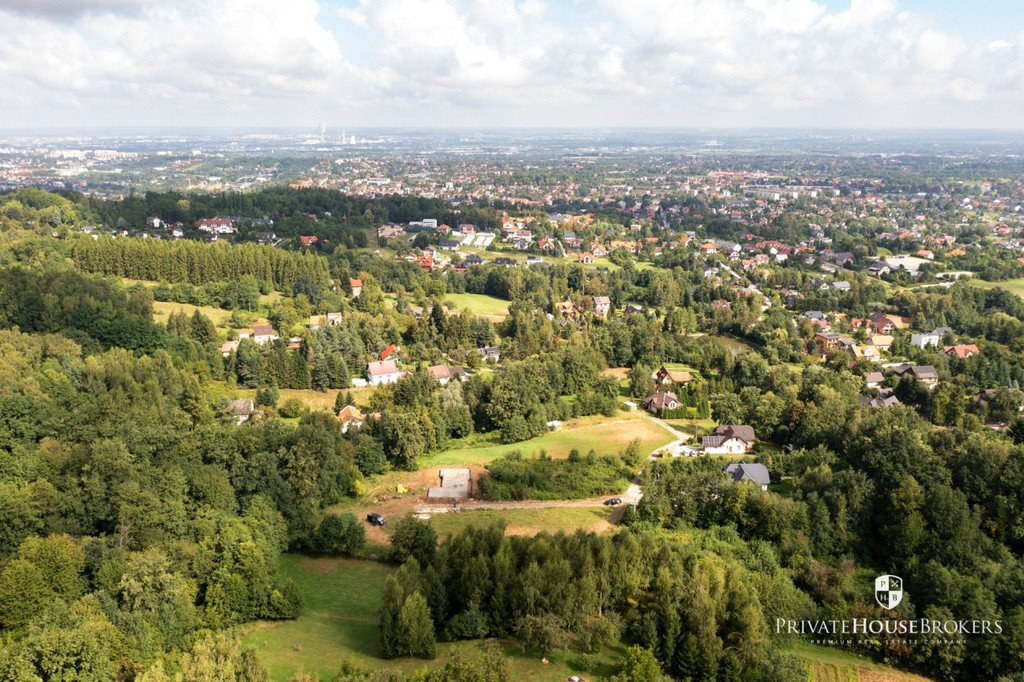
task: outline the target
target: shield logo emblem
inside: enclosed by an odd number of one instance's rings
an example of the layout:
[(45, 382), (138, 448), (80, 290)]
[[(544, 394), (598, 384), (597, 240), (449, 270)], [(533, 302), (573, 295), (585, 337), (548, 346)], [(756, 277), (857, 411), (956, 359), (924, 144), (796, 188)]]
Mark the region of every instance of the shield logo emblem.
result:
[(899, 576), (891, 575), (883, 575), (876, 578), (875, 583), (875, 598), (879, 605), (888, 610), (894, 609), (900, 604), (903, 594), (903, 587), (902, 580)]

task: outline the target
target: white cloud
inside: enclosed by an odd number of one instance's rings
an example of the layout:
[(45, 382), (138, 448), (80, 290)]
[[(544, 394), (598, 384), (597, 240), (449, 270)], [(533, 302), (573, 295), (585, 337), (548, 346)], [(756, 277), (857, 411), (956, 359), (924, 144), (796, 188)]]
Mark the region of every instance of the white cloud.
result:
[[(973, 42), (901, 7), (898, 0), (852, 0), (847, 8), (834, 12), (821, 0), (580, 0), (555, 5), (555, 0), (360, 0), (353, 6), (327, 8), (325, 0), (183, 0), (169, 4), (143, 0), (0, 0), (0, 19), (7, 39), (0, 44), (0, 85), (9, 96), (0, 101), (0, 119), (15, 125), (62, 123), (306, 124), (312, 120), (388, 125), (632, 125), (1017, 126), (1024, 117), (1024, 35), (996, 35)], [(350, 30), (364, 37), (355, 55)]]

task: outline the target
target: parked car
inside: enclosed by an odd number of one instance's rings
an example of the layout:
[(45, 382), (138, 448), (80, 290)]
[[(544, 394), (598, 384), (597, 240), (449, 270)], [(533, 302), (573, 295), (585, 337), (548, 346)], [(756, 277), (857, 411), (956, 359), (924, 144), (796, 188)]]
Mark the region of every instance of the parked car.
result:
[(616, 506), (622, 504), (622, 498), (611, 498), (602, 502), (606, 506)]
[(386, 519), (381, 515), (377, 513), (372, 513), (367, 515), (366, 520), (372, 525), (378, 526), (382, 526), (386, 524)]

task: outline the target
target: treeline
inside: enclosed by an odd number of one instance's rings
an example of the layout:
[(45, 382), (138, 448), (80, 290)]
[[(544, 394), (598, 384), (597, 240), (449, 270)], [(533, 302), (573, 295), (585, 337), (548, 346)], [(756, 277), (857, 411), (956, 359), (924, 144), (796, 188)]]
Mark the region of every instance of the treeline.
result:
[[(272, 187), (253, 192), (198, 193), (166, 192), (133, 193), (119, 201), (106, 201), (90, 197), (81, 198), (106, 225), (143, 226), (148, 216), (156, 216), (167, 222), (180, 222), (190, 225), (201, 218), (225, 215), (257, 218), (267, 216), (275, 218), (274, 231), (290, 233), (301, 228), (334, 227), (326, 215), (364, 227), (373, 227), (388, 221), (404, 223), (425, 218), (434, 218), (453, 226), (461, 222), (472, 222), (484, 228), (495, 228), (498, 223), (496, 210), (488, 207), (460, 206), (458, 212), (446, 200), (404, 196), (383, 196), (370, 199), (348, 195), (334, 189)], [(324, 225), (309, 218), (310, 213), (316, 215)]]
[(75, 263), (84, 271), (127, 278), (168, 282), (185, 282), (195, 285), (239, 279), (249, 276), (273, 289), (290, 292), (300, 283), (324, 288), (329, 280), (328, 264), (324, 257), (307, 252), (295, 252), (252, 244), (231, 245), (225, 244), (210, 244), (189, 240), (167, 241), (151, 239), (113, 238), (88, 239), (83, 237), (75, 242), (72, 252)]
[(430, 658), (436, 641), (513, 636), (541, 656), (557, 649), (573, 651), (572, 664), (580, 670), (596, 670), (595, 652), (622, 642), (638, 645), (656, 658), (652, 680), (663, 672), (677, 679), (806, 681), (808, 673), (800, 661), (775, 649), (770, 639), (768, 617), (760, 593), (769, 593), (773, 607), (799, 613), (804, 607), (800, 593), (787, 578), (739, 541), (709, 534), (688, 544), (674, 543), (651, 534), (638, 536), (626, 530), (613, 534), (540, 535), (530, 538), (505, 535), (501, 524), (484, 529), (472, 527), (444, 540), (439, 546), (421, 541), (431, 533), (405, 532), (392, 543), (407, 558), (401, 570), (386, 580), (384, 605), (380, 613), (380, 646), (384, 655), (417, 655)]
[(87, 347), (119, 347), (150, 353), (165, 343), (166, 333), (163, 327), (152, 322), (152, 297), (145, 291), (127, 292), (121, 287), (100, 278), (62, 269), (35, 270), (22, 267), (0, 269), (0, 327), (16, 327), (24, 331), (65, 334)]

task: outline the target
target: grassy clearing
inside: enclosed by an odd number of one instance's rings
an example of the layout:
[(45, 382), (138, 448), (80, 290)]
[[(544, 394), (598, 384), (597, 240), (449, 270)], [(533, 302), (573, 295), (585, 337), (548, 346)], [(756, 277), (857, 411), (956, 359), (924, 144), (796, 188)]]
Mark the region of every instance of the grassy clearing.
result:
[(754, 349), (753, 346), (746, 342), (731, 336), (719, 335), (711, 336), (720, 343), (731, 351), (734, 356)]
[[(631, 371), (632, 367), (616, 367), (605, 369), (601, 374), (614, 377), (621, 381), (626, 380), (629, 372)], [(661, 363), (668, 369), (674, 371), (687, 371), (694, 375), (701, 374), (698, 370), (690, 366), (680, 363)], [(660, 364), (653, 367), (655, 370), (661, 367)]]
[(491, 319), (501, 320), (508, 316), (508, 302), (488, 295), (465, 293), (448, 295), (446, 301), (453, 303), (460, 309), (465, 309), (476, 315)]
[[(172, 312), (184, 312), (191, 315), (196, 309), (208, 317), (219, 327), (226, 327), (232, 311), (212, 306), (197, 306), (185, 303), (153, 301), (154, 321), (164, 325)], [(270, 324), (265, 318), (257, 317), (253, 324)]]
[[(367, 405), (370, 395), (374, 389), (370, 387), (335, 390), (331, 389), (323, 392), (310, 389), (279, 389), (279, 405), (290, 399), (297, 398), (313, 410), (322, 410), (333, 411), (337, 393), (351, 393), (355, 405), (361, 407)], [(218, 397), (222, 395), (229, 398), (255, 398), (256, 390), (245, 388), (229, 388), (225, 382), (213, 382), (220, 385), (211, 390), (211, 395)]]
[(491, 434), (472, 436), (446, 451), (428, 456), (421, 460), (421, 466), (486, 464), (497, 457), (516, 450), (527, 456), (535, 455), (542, 449), (555, 458), (566, 457), (571, 449), (575, 448), (584, 454), (593, 448), (600, 454), (610, 454), (624, 449), (632, 439), (639, 438), (642, 451), (647, 452), (673, 441), (669, 433), (652, 421), (636, 413), (621, 412), (615, 417), (584, 417), (565, 424), (561, 428), (531, 440), (509, 445), (498, 444), (497, 434)]
[(975, 278), (970, 278), (967, 282), (974, 286), (978, 286), (985, 289), (1003, 288), (1024, 299), (1024, 278), (1020, 278), (994, 282), (983, 281)]
[(717, 426), (717, 422), (711, 418), (703, 419), (692, 418), (694, 419), (668, 419), (664, 421), (675, 429), (694, 435), (699, 431), (704, 432), (709, 431)]
[(826, 647), (799, 642), (788, 650), (806, 662), (811, 671), (811, 682), (928, 682), (929, 678), (897, 670), (852, 653)]
[[(306, 606), (303, 615), (294, 621), (257, 623), (247, 626), (243, 633), (243, 645), (254, 649), (274, 680), (282, 682), (299, 670), (318, 675), (321, 680), (331, 680), (346, 657), (367, 668), (400, 670), (407, 673), (440, 666), (455, 651), (473, 652), (480, 646), (475, 642), (441, 643), (436, 661), (405, 658), (386, 661), (377, 657), (377, 611), (382, 600), (384, 579), (394, 568), (369, 560), (315, 559), (286, 554), (281, 561), (282, 572), (296, 582)], [(577, 672), (564, 663), (567, 656), (564, 652), (555, 652), (546, 666), (538, 656), (524, 654), (517, 644), (503, 640), (496, 640), (506, 655), (513, 658), (513, 679), (548, 681), (564, 680)], [(615, 674), (614, 661), (622, 654), (618, 649), (603, 653), (604, 670), (599, 671), (601, 676)]]
[(599, 533), (611, 527), (612, 509), (604, 507), (554, 507), (550, 508), (495, 510), (470, 510), (457, 513), (445, 513), (432, 516), (431, 523), (440, 536), (453, 535), (470, 526), (485, 527), (502, 520), (506, 523), (506, 535), (526, 535), (531, 536), (541, 532), (555, 533), (560, 531), (571, 534), (578, 530), (589, 531)]

